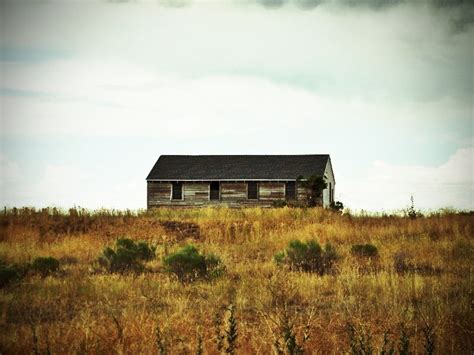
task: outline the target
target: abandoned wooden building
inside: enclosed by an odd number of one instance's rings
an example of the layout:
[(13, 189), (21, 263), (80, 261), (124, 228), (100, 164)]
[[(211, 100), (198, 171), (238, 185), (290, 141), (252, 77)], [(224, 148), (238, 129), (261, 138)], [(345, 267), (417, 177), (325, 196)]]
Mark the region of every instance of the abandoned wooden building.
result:
[(309, 192), (302, 182), (298, 181), (298, 177), (320, 176), (325, 178), (327, 186), (322, 195), (321, 204), (325, 207), (329, 206), (334, 200), (335, 181), (330, 156), (326, 155), (161, 155), (147, 177), (147, 208), (178, 206), (187, 207), (213, 205), (225, 205), (233, 207), (246, 206), (256, 206), (269, 207), (280, 201), (305, 201)]

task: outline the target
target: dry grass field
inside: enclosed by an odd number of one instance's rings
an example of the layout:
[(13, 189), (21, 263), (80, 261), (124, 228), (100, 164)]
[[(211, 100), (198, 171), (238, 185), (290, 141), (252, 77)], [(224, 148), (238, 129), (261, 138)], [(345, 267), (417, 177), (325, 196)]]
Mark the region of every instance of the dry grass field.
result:
[[(72, 210), (64, 213), (51, 209), (36, 211), (30, 209), (8, 210), (0, 217), (0, 258), (5, 265), (25, 265), (42, 256), (52, 256), (60, 261), (59, 270), (44, 277), (29, 271), (0, 289), (0, 350), (2, 354), (45, 353), (212, 354), (223, 352), (242, 354), (296, 353), (401, 353), (472, 354), (474, 350), (474, 282), (473, 278), (474, 214), (442, 212), (414, 219), (394, 216), (361, 216), (341, 215), (320, 209), (284, 208), (275, 209), (162, 209), (147, 213)], [(293, 270), (274, 261), (274, 255), (295, 239), (303, 241), (315, 240), (323, 246), (329, 242), (336, 250), (338, 257), (333, 269), (323, 275)], [(219, 256), (227, 269), (222, 276), (183, 283), (164, 269), (163, 259), (186, 244), (192, 244), (202, 252)], [(142, 240), (156, 247), (156, 257), (144, 264), (145, 270), (139, 273), (109, 273), (97, 268), (97, 259), (105, 247), (112, 246), (119, 237)], [(352, 245), (367, 243), (377, 246), (378, 257), (358, 256), (351, 252)]]

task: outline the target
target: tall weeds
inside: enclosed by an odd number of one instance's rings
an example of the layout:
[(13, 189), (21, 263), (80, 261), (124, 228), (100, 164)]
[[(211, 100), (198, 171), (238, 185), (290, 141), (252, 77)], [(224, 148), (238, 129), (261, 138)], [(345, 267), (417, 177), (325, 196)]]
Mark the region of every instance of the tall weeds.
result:
[[(289, 354), (310, 353), (468, 353), (474, 352), (474, 317), (472, 311), (472, 259), (474, 247), (474, 214), (443, 211), (413, 218), (396, 215), (339, 214), (321, 209), (284, 208), (274, 209), (205, 209), (138, 211), (90, 211), (78, 208), (64, 211), (56, 209), (8, 209), (0, 213), (0, 264), (4, 277), (0, 294), (0, 352), (5, 353), (158, 353), (280, 353)], [(184, 283), (168, 270), (163, 260), (189, 244), (194, 245), (202, 256), (218, 255), (226, 270), (217, 277), (198, 277)], [(333, 272), (304, 272), (306, 265), (282, 267), (273, 261), (274, 255), (287, 248), (293, 239), (308, 245), (312, 240), (319, 245), (332, 245), (338, 260), (330, 265)], [(140, 257), (140, 273), (97, 272), (95, 266), (102, 251), (125, 235), (130, 241), (126, 249), (138, 255), (145, 250), (147, 257)], [(36, 258), (53, 257), (60, 263), (58, 271), (41, 274), (20, 269), (22, 265), (31, 265)], [(325, 249), (312, 248), (316, 265), (323, 265), (318, 257), (325, 254)], [(150, 252), (139, 246), (139, 241), (157, 247)], [(115, 260), (110, 252), (108, 262)]]

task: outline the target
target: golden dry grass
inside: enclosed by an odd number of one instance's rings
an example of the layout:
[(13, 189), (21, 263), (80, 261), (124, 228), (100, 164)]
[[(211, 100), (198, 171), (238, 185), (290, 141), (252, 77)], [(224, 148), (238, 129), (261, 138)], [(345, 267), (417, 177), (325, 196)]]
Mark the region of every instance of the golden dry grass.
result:
[[(182, 210), (162, 209), (149, 213), (133, 213), (102, 211), (92, 213), (74, 210), (66, 214), (51, 210), (39, 211), (25, 210), (9, 211), (0, 218), (0, 258), (8, 263), (26, 263), (38, 256), (52, 256), (61, 260), (61, 273), (43, 278), (31, 275), (0, 290), (0, 353), (158, 353), (160, 342), (168, 353), (196, 353), (200, 336), (205, 353), (217, 354), (215, 325), (216, 315), (222, 317), (227, 306), (233, 303), (238, 327), (237, 353), (272, 353), (277, 341), (282, 341), (282, 327), (287, 322), (306, 353), (350, 353), (350, 325), (356, 332), (352, 339), (360, 339), (377, 354), (382, 349), (384, 334), (398, 348), (404, 331), (412, 353), (425, 353), (427, 328), (434, 334), (436, 354), (474, 352), (473, 279), (473, 215), (449, 213), (414, 219), (395, 217), (338, 215), (321, 209), (282, 209), (196, 209)], [(335, 246), (340, 256), (335, 273), (323, 276), (290, 271), (275, 264), (272, 257), (294, 239), (315, 239), (322, 244), (329, 242)], [(157, 245), (157, 258), (147, 264), (149, 271), (139, 275), (116, 275), (93, 272), (92, 265), (102, 249), (123, 236)], [(167, 254), (190, 242), (203, 251), (218, 254), (227, 267), (226, 275), (214, 280), (183, 284), (163, 271), (161, 260)], [(380, 258), (371, 262), (351, 256), (350, 249), (354, 243), (371, 243), (378, 247)], [(407, 273), (395, 273), (394, 258), (400, 250), (410, 255), (414, 263), (423, 267)], [(199, 226), (200, 233), (184, 233), (163, 226), (164, 220), (193, 223)]]

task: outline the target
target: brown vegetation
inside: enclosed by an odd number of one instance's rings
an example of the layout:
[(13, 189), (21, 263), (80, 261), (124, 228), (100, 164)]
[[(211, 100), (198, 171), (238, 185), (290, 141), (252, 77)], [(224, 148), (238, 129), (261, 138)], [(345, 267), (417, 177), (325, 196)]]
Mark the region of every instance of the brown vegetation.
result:
[[(442, 213), (414, 219), (391, 216), (361, 216), (341, 215), (320, 209), (283, 208), (279, 209), (162, 209), (151, 212), (88, 211), (73, 209), (66, 213), (51, 209), (36, 211), (31, 209), (9, 210), (0, 217), (0, 257), (6, 265), (31, 263), (37, 257), (54, 257), (60, 261), (60, 270), (45, 277), (30, 273), (0, 289), (0, 353), (217, 353), (221, 351), (240, 353), (379, 353), (383, 351), (426, 353), (471, 353), (474, 349), (473, 282), (472, 275), (474, 215), (470, 214)], [(330, 243), (339, 254), (333, 272), (322, 275), (293, 270), (274, 261), (274, 256), (294, 239), (306, 242), (314, 240), (323, 245)], [(183, 283), (164, 269), (163, 259), (189, 242), (204, 253), (217, 255), (225, 266), (225, 274), (218, 277)], [(139, 273), (109, 273), (97, 270), (94, 266), (103, 250), (122, 237), (145, 241), (156, 248), (156, 257), (144, 263), (145, 269)], [(351, 252), (353, 246), (368, 243), (377, 247), (377, 256), (369, 257)]]

